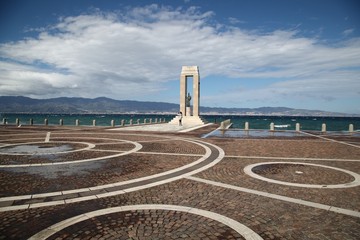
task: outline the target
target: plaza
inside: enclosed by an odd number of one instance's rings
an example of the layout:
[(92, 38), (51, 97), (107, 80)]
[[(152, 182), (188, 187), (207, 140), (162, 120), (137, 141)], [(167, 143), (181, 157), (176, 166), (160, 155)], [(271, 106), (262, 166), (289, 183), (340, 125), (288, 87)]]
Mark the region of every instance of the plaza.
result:
[(1, 126), (0, 157), (1, 164), (0, 239), (225, 239), (360, 239), (360, 213), (359, 208), (360, 190), (360, 139), (351, 135), (337, 136), (275, 137), (226, 138), (216, 137), (201, 138), (216, 129), (218, 125), (211, 124), (188, 132), (158, 131), (141, 129), (92, 127), (38, 126)]

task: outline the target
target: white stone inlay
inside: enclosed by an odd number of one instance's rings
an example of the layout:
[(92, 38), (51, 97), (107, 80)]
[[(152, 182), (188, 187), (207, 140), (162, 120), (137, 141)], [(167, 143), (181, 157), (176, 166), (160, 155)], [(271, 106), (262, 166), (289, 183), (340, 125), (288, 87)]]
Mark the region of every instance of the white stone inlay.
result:
[(94, 217), (101, 216), (113, 213), (123, 212), (127, 211), (146, 210), (154, 210), (177, 211), (202, 216), (213, 220), (221, 223), (231, 228), (248, 240), (259, 240), (263, 239), (258, 234), (248, 227), (232, 219), (222, 215), (216, 213), (201, 209), (183, 206), (173, 205), (154, 205), (150, 204), (148, 205), (137, 205), (123, 206), (111, 208), (103, 209), (83, 214), (70, 218), (58, 223), (51, 226), (43, 230), (28, 239), (31, 240), (45, 239), (60, 231), (65, 228), (80, 222), (90, 219)]
[(49, 142), (50, 140), (50, 136), (51, 132), (47, 132), (45, 140), (45, 142)]
[[(203, 144), (202, 145), (202, 141), (195, 140), (191, 140), (184, 138), (175, 138), (178, 140), (186, 141), (195, 144), (199, 145), (205, 149), (205, 154), (199, 159), (191, 163), (178, 168), (157, 174), (130, 180), (98, 186), (87, 188), (69, 190), (61, 192), (63, 194), (83, 192), (94, 190), (98, 190), (103, 189), (110, 187), (120, 186), (131, 183), (147, 180), (177, 172), (186, 169), (206, 160), (211, 154), (210, 148)], [(126, 193), (140, 190), (156, 186), (178, 180), (184, 177), (193, 175), (200, 172), (213, 166), (219, 162), (224, 158), (225, 154), (223, 150), (217, 146), (210, 143), (205, 143), (216, 148), (219, 152), (219, 156), (210, 163), (200, 168), (184, 174), (174, 177), (168, 178), (164, 180), (122, 190), (105, 193), (102, 193), (95, 195), (98, 198), (102, 198)], [(50, 201), (43, 205), (41, 204), (31, 204), (31, 208), (37, 207), (48, 206), (62, 204), (64, 203), (61, 201)], [(0, 202), (2, 202), (9, 199), (18, 200), (24, 199), (24, 197), (29, 198), (29, 195), (24, 196), (19, 196), (0, 198)], [(90, 200), (90, 199), (82, 197), (72, 198), (72, 201), (66, 199), (66, 203), (83, 201)], [(54, 197), (54, 193), (43, 193), (39, 194), (30, 195), (32, 199), (33, 198), (38, 198), (38, 196), (50, 195)], [(0, 208), (0, 212), (3, 211), (8, 211), (12, 209), (11, 207), (3, 207), (5, 208)], [(59, 195), (61, 195), (59, 191)]]
[(212, 185), (224, 188), (230, 189), (260, 196), (274, 199), (287, 202), (298, 204), (306, 206), (325, 210), (343, 214), (351, 216), (360, 218), (360, 212), (355, 211), (336, 207), (319, 203), (312, 202), (300, 199), (293, 198), (275, 194), (270, 193), (251, 189), (240, 187), (228, 184), (213, 181), (196, 177), (188, 176), (190, 177), (186, 177), (187, 179)]
[[(355, 187), (360, 185), (360, 175), (351, 171), (339, 168), (324, 165), (308, 163), (298, 162), (259, 162), (261, 163), (252, 164), (245, 167), (244, 170), (245, 173), (254, 178), (264, 181), (272, 183), (298, 187), (315, 188), (346, 188)], [(303, 165), (314, 166), (319, 167), (326, 168), (346, 173), (354, 177), (354, 181), (348, 183), (342, 184), (324, 185), (326, 184), (305, 184), (286, 182), (272, 179), (261, 176), (253, 172), (252, 169), (255, 167), (263, 165), (269, 165), (271, 164), (282, 164)]]

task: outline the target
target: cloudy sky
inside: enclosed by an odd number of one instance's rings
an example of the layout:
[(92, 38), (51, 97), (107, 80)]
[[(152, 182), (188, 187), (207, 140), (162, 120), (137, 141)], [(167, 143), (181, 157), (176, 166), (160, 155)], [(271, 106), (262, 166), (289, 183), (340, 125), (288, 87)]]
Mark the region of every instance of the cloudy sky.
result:
[(120, 100), (156, 101), (179, 103), (179, 76), (183, 65), (196, 65), (200, 67), (201, 83), (201, 105), (212, 107), (250, 107), (279, 106), (360, 114), (360, 2), (348, 0), (263, 0), (225, 0), (219, 1), (197, 0), (130, 1), (72, 0), (51, 1), (45, 0), (13, 0), (0, 2), (0, 96), (27, 96), (35, 98), (65, 97), (82, 97), (93, 98), (103, 96)]

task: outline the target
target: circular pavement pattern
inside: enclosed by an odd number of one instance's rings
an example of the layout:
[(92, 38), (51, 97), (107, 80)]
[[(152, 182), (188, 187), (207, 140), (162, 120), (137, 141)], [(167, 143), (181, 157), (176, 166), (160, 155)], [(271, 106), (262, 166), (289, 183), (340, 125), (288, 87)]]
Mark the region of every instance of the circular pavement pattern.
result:
[[(76, 134), (77, 137), (66, 136), (66, 141), (71, 142), (74, 138), (78, 141), (93, 141), (95, 148), (85, 152), (92, 154), (97, 151), (99, 151), (107, 156), (87, 159), (80, 159), (75, 161), (33, 164), (1, 165), (2, 168), (10, 167), (20, 170), (22, 175), (29, 173), (28, 175), (39, 174), (34, 170), (38, 169), (42, 172), (51, 173), (39, 179), (36, 189), (30, 189), (22, 188), (26, 195), (14, 194), (17, 196), (5, 196), (0, 198), (0, 202), (15, 201), (10, 205), (0, 209), (4, 211), (71, 203), (72, 202), (83, 201), (121, 194), (170, 182), (181, 178), (204, 170), (212, 166), (221, 160), (224, 156), (223, 150), (214, 145), (197, 140), (197, 141), (184, 138), (170, 137), (161, 137), (169, 141), (157, 143), (161, 145), (165, 144), (166, 148), (171, 149), (168, 143), (172, 141), (181, 141), (181, 145), (187, 145), (189, 150), (195, 151), (196, 154), (178, 154), (181, 149), (173, 148), (173, 153), (161, 152), (142, 152), (140, 156), (132, 154), (120, 160), (110, 158), (134, 153), (148, 144), (155, 143), (142, 141), (144, 136), (150, 136), (140, 134), (136, 135), (130, 134), (131, 138), (138, 137), (130, 142), (127, 138), (127, 134), (114, 136), (114, 139), (110, 138), (98, 137)], [(69, 178), (64, 178), (62, 172), (71, 172), (71, 174), (80, 174), (80, 171), (94, 171), (94, 169), (86, 168), (78, 164), (88, 161), (101, 160), (108, 160), (117, 164), (115, 167), (125, 168), (127, 169), (137, 164), (139, 159), (146, 161), (149, 153), (150, 162), (160, 154), (174, 155), (169, 163), (164, 165), (163, 161), (159, 161), (159, 168), (156, 164), (153, 170), (150, 164), (145, 165), (151, 170), (141, 170), (147, 175), (138, 175), (135, 168), (134, 174), (126, 175), (123, 178), (120, 171), (110, 172), (103, 181), (101, 176), (100, 179), (100, 184), (89, 185), (87, 181), (82, 181), (78, 184), (76, 178), (71, 175)], [(114, 149), (98, 149), (97, 147), (103, 147), (107, 144), (120, 143), (118, 142), (131, 143), (136, 147), (127, 151), (119, 151), (116, 144)], [(71, 188), (61, 189), (62, 184), (53, 187), (53, 184), (66, 181), (67, 179), (71, 180)], [(92, 182), (99, 182), (98, 179), (106, 169), (101, 166), (89, 166), (99, 168), (100, 172)], [(114, 181), (108, 183), (109, 174), (114, 175)], [(121, 163), (126, 162), (125, 165), (118, 166), (117, 162)], [(203, 149), (202, 154), (198, 154), (198, 149)], [(47, 190), (42, 191), (41, 186), (45, 186)], [(10, 172), (16, 174), (18, 173), (9, 168)], [(7, 186), (14, 186), (11, 184), (3, 183)], [(135, 161), (126, 161), (131, 158)], [(58, 141), (59, 136), (55, 139), (53, 140)], [(141, 141), (143, 145), (137, 143)], [(160, 135), (155, 137), (159, 139)], [(39, 184), (43, 182), (48, 184)], [(52, 168), (45, 168), (48, 166)]]
[[(0, 153), (4, 156), (8, 155), (9, 156), (30, 155), (33, 157), (47, 155), (67, 154), (77, 152), (85, 152), (95, 148), (96, 144), (93, 143), (72, 141), (71, 139), (67, 141), (61, 141), (39, 142), (33, 142), (29, 141), (25, 143), (7, 144), (0, 147)], [(108, 159), (121, 156), (127, 155), (139, 151), (143, 146), (137, 142), (119, 139), (101, 138), (103, 140), (110, 140), (122, 143), (132, 144), (134, 147), (125, 151), (119, 153), (109, 152), (104, 156), (96, 157), (92, 157), (69, 161), (56, 161), (50, 160), (47, 162), (36, 163), (26, 164), (1, 164), (0, 168), (7, 168), (30, 167), (40, 167), (56, 165), (78, 163), (95, 161)], [(73, 149), (75, 145), (80, 145), (86, 145), (86, 147), (77, 149)], [(99, 140), (99, 138), (84, 137), (81, 139), (94, 139)], [(62, 144), (58, 146), (54, 146), (54, 144)], [(48, 149), (47, 146), (51, 146)], [(98, 150), (99, 152), (102, 150)]]
[[(99, 210), (82, 214), (63, 221), (51, 226), (36, 234), (30, 239), (60, 239), (77, 238), (81, 239), (92, 237), (96, 239), (125, 239), (134, 237), (148, 239), (170, 238), (175, 239), (262, 239), (260, 236), (244, 225), (223, 215), (195, 208), (171, 205), (134, 205)], [(198, 159), (189, 164), (157, 174), (122, 182), (99, 186), (91, 187), (87, 189), (71, 189), (68, 194), (63, 191), (23, 196), (7, 197), (0, 199), (5, 202), (15, 200), (13, 204), (19, 203), (24, 205), (15, 205), (3, 208), (2, 210), (23, 209), (48, 206), (88, 200), (111, 196), (154, 186), (175, 180), (204, 170), (219, 162), (224, 156), (224, 152), (217, 146), (199, 141), (177, 138), (169, 138), (169, 140), (181, 141), (204, 149), (204, 154), (181, 154)], [(99, 160), (103, 160), (134, 153), (141, 149), (144, 144), (150, 146), (149, 150), (154, 149), (154, 143), (147, 143), (135, 140), (131, 141), (123, 139), (83, 137), (70, 138), (63, 141), (55, 138), (51, 141), (42, 142), (31, 140), (24, 142), (1, 145), (0, 150), (2, 156), (11, 156), (8, 158), (23, 156), (24, 159), (39, 156), (70, 154), (76, 152), (83, 152), (92, 153), (98, 151), (106, 154), (106, 156), (85, 158), (72, 161), (57, 162), (55, 157), (55, 162), (24, 164), (6, 164), (0, 165), (0, 168), (39, 168), (50, 165), (64, 165)], [(122, 150), (102, 149), (109, 141), (120, 142), (135, 145), (132, 149)], [(159, 154), (179, 154), (165, 151)], [(154, 154), (144, 150), (143, 154)], [(88, 192), (82, 197), (83, 190)], [(165, 142), (163, 147), (167, 148)]]
[[(244, 172), (254, 178), (272, 183), (298, 187), (315, 188), (345, 188), (359, 186), (360, 184), (360, 175), (351, 171), (339, 168), (324, 165), (307, 163), (299, 162), (262, 162), (258, 163), (249, 165), (244, 168)], [(301, 181), (306, 182), (306, 177), (308, 177), (307, 181), (314, 180), (308, 176), (307, 172), (311, 172), (311, 175), (315, 177), (317, 171), (338, 172), (337, 175), (343, 177), (337, 179), (346, 179), (349, 181), (343, 183), (335, 184), (327, 182), (328, 183), (324, 182), (324, 179), (317, 180), (324, 183), (320, 184), (311, 184), (292, 182), (295, 181)], [(321, 174), (321, 176), (326, 176), (326, 174)], [(330, 177), (327, 179), (330, 181)]]
[(262, 239), (259, 235), (249, 228), (242, 224), (232, 219), (222, 215), (208, 211), (194, 208), (174, 205), (131, 205), (111, 208), (90, 212), (70, 218), (49, 227), (31, 237), (30, 239), (72, 239), (76, 238), (83, 239), (88, 239), (93, 237), (96, 239), (162, 239), (247, 239), (258, 240)]

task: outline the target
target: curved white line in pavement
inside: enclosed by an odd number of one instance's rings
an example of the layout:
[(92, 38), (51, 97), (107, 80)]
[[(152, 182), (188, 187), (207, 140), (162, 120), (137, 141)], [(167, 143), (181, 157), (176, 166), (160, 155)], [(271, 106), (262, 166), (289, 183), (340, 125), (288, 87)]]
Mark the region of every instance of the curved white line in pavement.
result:
[[(0, 168), (6, 168), (27, 167), (35, 167), (50, 166), (68, 164), (81, 163), (93, 161), (103, 160), (107, 159), (121, 156), (126, 155), (137, 152), (138, 151), (142, 148), (142, 145), (136, 142), (125, 140), (121, 140), (121, 143), (122, 142), (133, 144), (135, 147), (132, 149), (128, 151), (123, 152), (116, 154), (100, 157), (95, 158), (83, 159), (73, 161), (55, 162), (50, 163), (24, 164), (1, 165), (0, 164)], [(85, 143), (90, 145), (90, 146), (94, 145), (93, 147), (79, 150), (79, 151), (88, 150), (89, 150), (97, 145), (95, 145), (90, 143)], [(63, 142), (68, 143), (73, 143), (68, 141), (63, 141)], [(120, 141), (119, 139), (115, 141)], [(43, 143), (45, 142), (40, 142)], [(66, 153), (68, 152), (63, 152)]]
[[(82, 197), (74, 198), (63, 200), (40, 203), (27, 204), (23, 205), (18, 205), (0, 208), (0, 212), (31, 208), (35, 208), (47, 206), (51, 206), (84, 201), (113, 196), (123, 194), (148, 188), (160, 185), (181, 179), (182, 178), (196, 174), (209, 168), (213, 166), (219, 162), (224, 158), (225, 154), (223, 150), (217, 146), (209, 143), (205, 143), (212, 146), (219, 151), (219, 156), (215, 160), (208, 164), (200, 168), (184, 174), (174, 177), (140, 186), (130, 188), (121, 190), (93, 195)], [(185, 141), (193, 143), (203, 147), (206, 152), (200, 159), (184, 166), (161, 173), (131, 180), (109, 184), (86, 188), (63, 191), (46, 193), (37, 194), (31, 195), (26, 195), (6, 197), (0, 198), (0, 202), (19, 200), (39, 198), (51, 196), (57, 196), (74, 193), (88, 192), (94, 190), (99, 190), (111, 187), (121, 186), (123, 185), (151, 179), (174, 173), (193, 166), (201, 162), (206, 160), (211, 154), (211, 149), (199, 142), (203, 141), (194, 141), (184, 138), (176, 138), (176, 139)]]
[[(249, 165), (244, 168), (244, 172), (250, 176), (257, 179), (268, 182), (278, 184), (290, 186), (300, 187), (311, 188), (346, 188), (355, 187), (360, 185), (360, 175), (351, 171), (339, 168), (324, 165), (308, 163), (298, 162), (261, 162), (263, 163), (258, 163)], [(316, 184), (304, 184), (287, 182), (266, 178), (255, 173), (251, 170), (255, 167), (263, 165), (269, 165), (272, 164), (288, 164), (299, 165), (299, 164), (319, 167), (326, 168), (346, 173), (354, 177), (354, 181), (348, 183), (342, 184), (327, 185), (325, 184), (320, 185)]]
[(45, 239), (62, 230), (77, 223), (96, 217), (114, 213), (124, 212), (128, 211), (151, 210), (156, 210), (175, 211), (193, 214), (208, 218), (221, 223), (231, 228), (241, 235), (246, 239), (251, 240), (259, 240), (263, 239), (255, 232), (251, 229), (244, 225), (232, 219), (220, 214), (209, 211), (196, 208), (182, 206), (176, 205), (150, 205), (135, 205), (116, 207), (98, 210), (82, 214), (65, 220), (55, 224), (43, 230), (28, 239), (31, 240)]
[(333, 212), (355, 217), (360, 218), (360, 212), (359, 212), (352, 210), (337, 207), (329, 205), (313, 202), (295, 198), (293, 198), (281, 195), (273, 194), (272, 193), (255, 190), (232, 185), (200, 178), (191, 176), (185, 178), (187, 179), (207, 184), (237, 191), (253, 194), (264, 197), (292, 203), (315, 208)]

